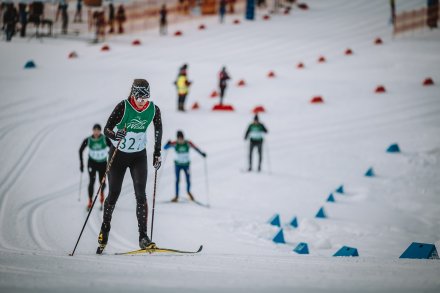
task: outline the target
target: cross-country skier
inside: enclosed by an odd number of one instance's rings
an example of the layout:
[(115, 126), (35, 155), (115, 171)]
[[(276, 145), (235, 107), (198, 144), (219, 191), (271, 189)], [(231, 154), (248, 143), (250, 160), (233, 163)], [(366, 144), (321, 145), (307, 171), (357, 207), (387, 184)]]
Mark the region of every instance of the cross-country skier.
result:
[(109, 185), (109, 193), (105, 201), (104, 206), (103, 222), (101, 228), (98, 240), (99, 246), (97, 252), (99, 255), (107, 244), (109, 236), (111, 218), (117, 201), (120, 194), (125, 173), (128, 168), (132, 177), (136, 200), (136, 214), (138, 223), (139, 237), (139, 245), (141, 249), (155, 247), (155, 245), (149, 238), (147, 234), (148, 206), (146, 198), (147, 169), (146, 134), (149, 125), (152, 121), (154, 125), (154, 136), (155, 140), (154, 144), (153, 165), (156, 170), (160, 168), (161, 162), (161, 150), (162, 128), (161, 116), (159, 107), (149, 100), (150, 96), (150, 87), (148, 82), (144, 79), (135, 79), (132, 85), (130, 94), (128, 98), (122, 101), (115, 107), (108, 120), (104, 130), (105, 135), (111, 139), (112, 145), (108, 156), (111, 157), (115, 151), (116, 145), (120, 142), (119, 147), (108, 175)]
[[(92, 207), (92, 199), (94, 191), (94, 185), (96, 177), (96, 173), (100, 174), (99, 175), (99, 181), (100, 183), (105, 175), (106, 167), (107, 162), (108, 150), (111, 145), (110, 140), (104, 136), (101, 132), (101, 127), (98, 123), (93, 126), (93, 134), (83, 140), (79, 150), (80, 164), (80, 168), (81, 174), (84, 170), (83, 157), (83, 153), (86, 147), (88, 147), (89, 151), (88, 161), (87, 166), (90, 181), (88, 187), (88, 193), (89, 199), (87, 207), (88, 210)], [(100, 195), (101, 211), (103, 207), (105, 183), (102, 187)]]
[(195, 150), (202, 156), (206, 158), (207, 154), (194, 145), (191, 141), (185, 140), (183, 132), (179, 130), (177, 133), (177, 141), (168, 141), (164, 148), (166, 150), (172, 147), (174, 148), (176, 154), (175, 161), (175, 167), (176, 183), (175, 187), (176, 195), (171, 201), (176, 203), (178, 200), (179, 194), (180, 172), (184, 171), (186, 177), (187, 187), (187, 193), (191, 201), (195, 199), (194, 198), (190, 191), (191, 184), (190, 177), (190, 157), (189, 152), (192, 147)]
[(176, 80), (174, 84), (176, 85), (178, 96), (178, 111), (185, 111), (184, 108), (185, 101), (189, 90), (191, 83), (188, 79), (187, 74), (187, 70), (188, 66), (189, 65), (185, 64), (179, 69), (179, 72)]
[(219, 74), (219, 79), (220, 97), (220, 105), (222, 105), (225, 92), (227, 86), (227, 82), (230, 78), (226, 70), (226, 67), (222, 67), (222, 69), (220, 73)]
[(255, 115), (253, 123), (248, 126), (244, 139), (247, 140), (248, 138), (250, 139), (249, 158), (249, 166), (248, 171), (252, 171), (252, 162), (253, 150), (256, 146), (257, 150), (258, 148), (259, 158), (258, 170), (260, 173), (261, 169), (262, 155), (262, 148), (263, 144), (264, 134), (268, 132), (265, 126), (261, 123), (259, 121), (258, 115)]

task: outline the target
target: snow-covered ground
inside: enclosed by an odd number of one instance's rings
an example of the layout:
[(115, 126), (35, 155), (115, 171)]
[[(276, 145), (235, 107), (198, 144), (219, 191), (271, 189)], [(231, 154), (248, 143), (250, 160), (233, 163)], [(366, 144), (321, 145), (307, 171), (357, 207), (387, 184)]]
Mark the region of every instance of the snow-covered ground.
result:
[[(233, 25), (230, 17), (225, 25), (219, 25), (216, 18), (206, 19), (207, 31), (197, 31), (198, 21), (169, 28), (171, 33), (180, 28), (184, 37), (159, 37), (156, 30), (133, 36), (118, 37), (109, 41), (110, 52), (100, 52), (100, 46), (72, 40), (46, 39), (42, 42), (15, 39), (10, 43), (0, 42), (0, 163), (0, 292), (7, 292), (243, 292), (320, 292), (440, 292), (440, 260), (402, 260), (398, 258), (412, 241), (434, 243), (440, 240), (440, 33), (426, 31), (392, 39), (388, 1), (335, 1), (307, 1), (311, 9), (272, 17), (270, 21), (260, 20)], [(192, 158), (193, 194), (202, 202), (211, 202), (210, 210), (187, 202), (176, 204), (164, 203), (174, 196), (174, 172), (171, 152), (160, 172), (153, 239), (159, 246), (192, 250), (203, 244), (203, 253), (192, 256), (168, 255), (116, 256), (112, 253), (138, 248), (133, 188), (128, 174), (114, 215), (109, 243), (103, 256), (95, 255), (102, 212), (94, 210), (74, 257), (69, 256), (86, 216), (85, 208), (87, 177), (84, 173), (82, 200), (78, 203), (79, 171), (78, 148), (95, 123), (104, 124), (115, 105), (127, 96), (133, 77), (149, 79), (153, 98), (162, 111), (165, 144), (180, 128), (197, 145), (208, 153), (209, 197), (205, 185), (204, 160), (194, 152)], [(255, 105), (263, 105), (268, 112), (260, 116), (268, 130), (262, 174), (244, 173), (247, 151), (243, 137)], [(173, 84), (179, 65), (189, 63), (189, 77), (193, 81), (187, 107), (198, 101), (201, 110), (176, 113), (176, 94)], [(224, 64), (233, 77), (225, 100), (237, 109), (231, 114), (210, 111), (216, 100), (208, 97), (217, 85), (217, 73)], [(277, 245), (270, 240), (278, 230), (266, 221), (279, 212), (284, 226), (296, 215), (299, 221), (299, 229), (284, 228), (287, 244)], [(359, 258), (336, 258), (331, 256), (344, 245), (357, 247)], [(291, 251), (300, 242), (308, 242), (311, 255), (299, 255)], [(327, 196), (343, 183), (346, 195), (336, 195), (336, 203), (326, 203)], [(391, 154), (384, 152), (391, 143), (399, 143), (403, 153)], [(308, 103), (314, 95), (322, 95), (325, 101), (321, 106)], [(150, 168), (147, 194), (151, 206), (153, 173)], [(23, 66), (30, 58), (36, 62), (37, 69), (24, 71)], [(323, 205), (329, 219), (315, 219), (315, 214)], [(415, 1), (398, 1), (399, 9), (412, 8)], [(428, 75), (437, 83), (425, 88), (420, 84)], [(371, 178), (362, 176), (372, 166), (378, 176)], [(381, 83), (388, 93), (375, 95), (374, 90)], [(246, 79), (247, 87), (240, 88), (235, 85), (239, 79)], [(372, 45), (376, 36), (384, 40), (383, 46)], [(132, 47), (131, 40), (141, 38), (142, 46)], [(67, 55), (75, 49), (79, 59), (68, 59)], [(327, 58), (325, 65), (315, 62), (321, 54)], [(348, 46), (355, 52), (351, 57), (343, 54)], [(277, 77), (269, 80), (266, 76), (271, 69)], [(297, 62), (304, 62), (306, 69), (296, 69)]]

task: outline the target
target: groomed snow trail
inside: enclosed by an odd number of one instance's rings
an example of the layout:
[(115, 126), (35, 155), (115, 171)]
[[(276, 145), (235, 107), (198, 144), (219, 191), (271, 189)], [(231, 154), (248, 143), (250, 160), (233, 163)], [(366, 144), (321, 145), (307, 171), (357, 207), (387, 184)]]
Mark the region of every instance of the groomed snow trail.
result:
[[(183, 30), (184, 36), (159, 38), (156, 31), (110, 39), (110, 52), (101, 53), (99, 47), (72, 40), (46, 39), (42, 43), (15, 38), (11, 43), (0, 43), (0, 142), (2, 146), (0, 177), (0, 292), (137, 292), (141, 291), (162, 292), (291, 292), (296, 289), (301, 292), (439, 292), (440, 261), (398, 260), (400, 255), (412, 241), (432, 243), (440, 240), (440, 85), (440, 32), (429, 31), (392, 39), (387, 1), (307, 1), (311, 9), (272, 17), (270, 21), (260, 20), (233, 25), (231, 16), (224, 25), (219, 25), (216, 18), (206, 19), (207, 31), (198, 31), (196, 21), (169, 28)], [(95, 123), (104, 124), (113, 107), (127, 96), (133, 77), (149, 79), (153, 100), (161, 107), (164, 126), (164, 145), (180, 129), (208, 155), (211, 209), (207, 209), (187, 202), (183, 193), (181, 204), (164, 203), (174, 196), (173, 153), (169, 152), (160, 172), (154, 232), (154, 239), (160, 246), (191, 250), (203, 244), (203, 253), (193, 256), (160, 255), (144, 256), (114, 256), (114, 252), (137, 249), (137, 233), (133, 188), (128, 174), (114, 214), (109, 243), (103, 256), (94, 255), (102, 216), (98, 209), (93, 212), (75, 256), (69, 256), (85, 218), (87, 174), (84, 174), (81, 202), (77, 202), (79, 177), (78, 148)], [(262, 104), (268, 111), (260, 117), (268, 129), (262, 174), (244, 173), (247, 151), (243, 138), (245, 129), (252, 118), (251, 109)], [(177, 114), (174, 81), (179, 65), (189, 63), (189, 78), (194, 81), (187, 103), (188, 108), (197, 100), (201, 110)], [(210, 110), (217, 100), (208, 97), (217, 85), (217, 73), (224, 64), (233, 78), (227, 90), (226, 102), (235, 105), (234, 113), (215, 113)], [(207, 202), (203, 159), (192, 153), (192, 191), (201, 202)], [(274, 213), (279, 213), (284, 226), (296, 215), (299, 220), (299, 229), (284, 228), (287, 245), (276, 245), (270, 241), (278, 230), (266, 223)], [(345, 244), (359, 249), (360, 258), (332, 258), (333, 253)], [(311, 255), (299, 256), (291, 251), (300, 242), (308, 242)], [(335, 195), (337, 203), (325, 203), (327, 196), (343, 183), (346, 195)], [(425, 1), (398, 1), (400, 10), (417, 7)], [(393, 142), (399, 143), (403, 153), (389, 155), (385, 150)], [(325, 207), (329, 219), (319, 220), (313, 217), (321, 206)], [(314, 95), (323, 95), (324, 105), (313, 105), (308, 102)], [(22, 70), (23, 64), (32, 58), (38, 66), (35, 70)], [(150, 166), (147, 195), (151, 204), (153, 173)], [(421, 82), (430, 75), (436, 83), (433, 87), (422, 87)], [(370, 179), (362, 175), (371, 166), (378, 175)], [(386, 87), (387, 93), (379, 95), (373, 91), (380, 83)], [(141, 38), (143, 45), (135, 48), (130, 45), (133, 38)], [(66, 57), (74, 49), (80, 56), (71, 61)], [(382, 46), (372, 45), (376, 36), (385, 40)], [(343, 56), (346, 48), (353, 48), (354, 56)], [(316, 62), (321, 54), (328, 60), (324, 65)], [(246, 87), (235, 86), (239, 79), (245, 79)], [(153, 138), (149, 132), (149, 164)], [(271, 69), (277, 77), (269, 80), (266, 76)], [(305, 63), (305, 70), (296, 69), (297, 62)]]

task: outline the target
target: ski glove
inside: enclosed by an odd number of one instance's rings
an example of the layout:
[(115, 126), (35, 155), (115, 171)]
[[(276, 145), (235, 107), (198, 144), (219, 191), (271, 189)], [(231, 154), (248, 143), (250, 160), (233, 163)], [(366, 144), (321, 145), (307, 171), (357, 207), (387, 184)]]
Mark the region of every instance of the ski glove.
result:
[(125, 138), (126, 134), (126, 133), (125, 129), (121, 129), (123, 130), (118, 130), (115, 136), (116, 140), (119, 141)]
[(84, 169), (83, 163), (81, 161), (80, 168), (80, 172), (83, 173)]
[(205, 153), (201, 153), (201, 154), (205, 159), (207, 156), (207, 154)]
[(161, 156), (160, 152), (154, 152), (153, 159), (153, 166), (157, 171), (160, 168), (161, 164)]

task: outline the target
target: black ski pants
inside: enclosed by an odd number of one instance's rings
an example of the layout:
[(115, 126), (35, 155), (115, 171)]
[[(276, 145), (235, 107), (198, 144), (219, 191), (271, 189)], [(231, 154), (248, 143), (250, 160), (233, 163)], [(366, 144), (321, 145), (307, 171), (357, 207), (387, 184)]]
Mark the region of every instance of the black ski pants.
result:
[[(100, 174), (99, 175), (99, 182), (101, 182), (105, 174), (107, 162), (106, 161), (102, 162), (98, 162), (89, 158), (88, 163), (89, 182), (88, 191), (89, 199), (92, 199), (94, 192), (94, 186), (96, 178), (96, 173)], [(104, 191), (106, 184), (104, 183), (102, 188), (101, 191)]]
[[(120, 194), (125, 173), (128, 168), (132, 177), (136, 200), (136, 213), (140, 235), (140, 237), (147, 235), (148, 204), (146, 198), (147, 168), (147, 159), (146, 150), (134, 153), (125, 153), (119, 150), (115, 157), (108, 174), (109, 188), (109, 193), (105, 201), (104, 207), (103, 224), (109, 231), (113, 211)], [(109, 153), (109, 159), (113, 154), (115, 148), (112, 146)]]
[(253, 153), (254, 148), (257, 148), (259, 156), (259, 158), (258, 169), (261, 170), (262, 156), (262, 150), (263, 140), (252, 140), (251, 138), (250, 142), (249, 159), (249, 169), (253, 168), (252, 167), (252, 163)]

